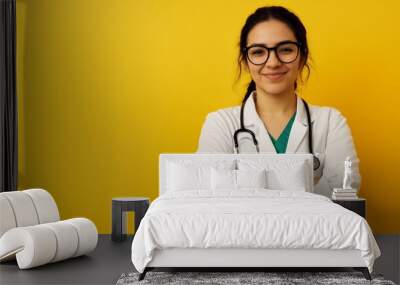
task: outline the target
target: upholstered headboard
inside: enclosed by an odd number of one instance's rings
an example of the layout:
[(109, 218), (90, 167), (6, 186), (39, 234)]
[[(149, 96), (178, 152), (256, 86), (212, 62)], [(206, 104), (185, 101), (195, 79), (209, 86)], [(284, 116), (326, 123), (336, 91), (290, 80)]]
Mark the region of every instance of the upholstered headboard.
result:
[(159, 196), (167, 192), (168, 176), (168, 168), (169, 162), (181, 162), (183, 161), (192, 164), (211, 164), (216, 163), (217, 164), (223, 162), (232, 162), (235, 168), (237, 167), (237, 162), (239, 159), (252, 160), (266, 160), (270, 163), (298, 161), (304, 161), (304, 162), (309, 170), (306, 175), (309, 177), (305, 178), (309, 181), (309, 187), (307, 191), (313, 192), (313, 158), (312, 154), (274, 154), (270, 153), (260, 154), (255, 153), (253, 154), (231, 154), (209, 153), (181, 153), (177, 154), (169, 153), (164, 153), (159, 155)]

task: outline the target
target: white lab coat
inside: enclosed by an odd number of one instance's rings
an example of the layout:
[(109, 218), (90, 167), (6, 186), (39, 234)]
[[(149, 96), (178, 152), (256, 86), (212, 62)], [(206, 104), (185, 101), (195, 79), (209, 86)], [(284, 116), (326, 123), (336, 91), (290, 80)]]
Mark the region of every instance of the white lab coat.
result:
[[(352, 188), (360, 189), (361, 179), (359, 171), (359, 162), (350, 129), (345, 118), (337, 109), (330, 107), (313, 106), (309, 104), (313, 138), (313, 149), (319, 158), (321, 163), (320, 168), (314, 172), (314, 192), (330, 198), (333, 188), (341, 188), (343, 184), (344, 172), (344, 162), (348, 155), (352, 162)], [(240, 106), (221, 109), (208, 114), (201, 131), (197, 153), (234, 153), (234, 144), (233, 137), (234, 133), (240, 126)], [(308, 131), (306, 110), (300, 97), (297, 94), (297, 112), (290, 133), (286, 153), (309, 153), (308, 142)], [(253, 91), (246, 102), (244, 109), (244, 126), (254, 132), (258, 141), (260, 152), (269, 153), (277, 153), (262, 121), (256, 112)], [(240, 153), (255, 153), (256, 149), (249, 134), (239, 133), (238, 140)]]

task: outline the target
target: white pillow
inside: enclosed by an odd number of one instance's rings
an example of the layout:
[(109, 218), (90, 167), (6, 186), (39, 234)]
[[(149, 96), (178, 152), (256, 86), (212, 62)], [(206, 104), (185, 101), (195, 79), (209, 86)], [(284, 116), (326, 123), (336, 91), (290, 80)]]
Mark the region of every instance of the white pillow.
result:
[(232, 189), (232, 190), (236, 189), (236, 170), (226, 169), (221, 169), (211, 168), (211, 189), (215, 190), (220, 189)]
[(180, 191), (197, 189), (210, 190), (211, 188), (211, 167), (218, 169), (234, 169), (235, 165), (235, 160), (213, 159), (195, 159), (185, 158), (183, 159), (177, 159), (171, 160), (166, 163), (166, 185), (167, 191)]
[(238, 159), (238, 168), (241, 170), (262, 169), (266, 169), (267, 173), (267, 189), (282, 190), (305, 191), (312, 191), (313, 187), (312, 174), (313, 176), (312, 169), (306, 160), (301, 160), (289, 159), (285, 160), (261, 159)]
[(222, 189), (226, 189), (237, 190), (241, 188), (266, 188), (267, 182), (266, 172), (264, 169), (260, 170), (239, 170), (223, 169), (219, 169), (211, 168), (211, 188), (214, 190)]
[(286, 170), (280, 169), (272, 169), (267, 172), (268, 186), (269, 189), (283, 190), (304, 191), (308, 191), (308, 171), (306, 166), (304, 162), (302, 164), (298, 164), (293, 166), (293, 168), (285, 169)]
[(260, 170), (236, 170), (237, 178), (237, 187), (240, 188), (267, 188), (267, 172), (264, 168)]
[(167, 185), (168, 191), (181, 191), (193, 189), (210, 189), (210, 167), (203, 166), (184, 165), (170, 162), (168, 166), (168, 172)]

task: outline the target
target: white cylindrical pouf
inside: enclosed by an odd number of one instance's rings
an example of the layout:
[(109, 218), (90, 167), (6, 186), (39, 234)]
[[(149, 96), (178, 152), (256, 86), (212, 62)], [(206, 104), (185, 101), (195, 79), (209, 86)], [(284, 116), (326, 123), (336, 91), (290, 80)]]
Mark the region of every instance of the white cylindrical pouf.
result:
[(39, 223), (37, 213), (34, 205), (32, 200), (29, 195), (21, 191), (12, 191), (10, 192), (3, 192), (2, 195), (4, 197), (9, 201), (14, 213), (17, 227), (22, 227), (36, 225)]
[(0, 238), (8, 230), (16, 227), (16, 222), (14, 213), (10, 203), (7, 198), (2, 196), (3, 193), (0, 193)]
[(60, 222), (48, 223), (39, 226), (47, 227), (53, 231), (56, 237), (57, 243), (57, 247), (56, 254), (50, 262), (55, 262), (73, 257), (78, 247), (78, 234), (75, 229), (72, 225), (63, 221), (58, 221)]
[(74, 256), (74, 257), (85, 254), (95, 249), (98, 241), (98, 234), (97, 229), (94, 223), (88, 219), (84, 218), (74, 218), (63, 221), (70, 224), (75, 227), (77, 231), (79, 239), (78, 248)]
[(54, 257), (56, 253), (57, 243), (55, 234), (51, 229), (38, 225), (36, 226), (31, 226), (11, 229), (4, 234), (0, 240), (2, 250), (8, 250), (9, 254), (16, 254), (17, 263), (20, 269), (26, 269), (42, 265), (50, 262)]
[(49, 192), (45, 190), (41, 189), (28, 189), (28, 190), (21, 191), (29, 195), (33, 202), (39, 219), (39, 224), (55, 222), (60, 220), (59, 212), (55, 201)]

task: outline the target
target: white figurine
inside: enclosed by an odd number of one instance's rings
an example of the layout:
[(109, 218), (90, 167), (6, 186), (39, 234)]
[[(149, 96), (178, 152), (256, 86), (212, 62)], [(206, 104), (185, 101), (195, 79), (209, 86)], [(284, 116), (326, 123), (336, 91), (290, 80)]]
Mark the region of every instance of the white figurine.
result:
[(349, 156), (347, 158), (346, 156), (346, 160), (344, 163), (344, 174), (343, 185), (343, 189), (352, 189), (351, 185), (352, 181), (352, 167), (351, 169), (352, 163)]

